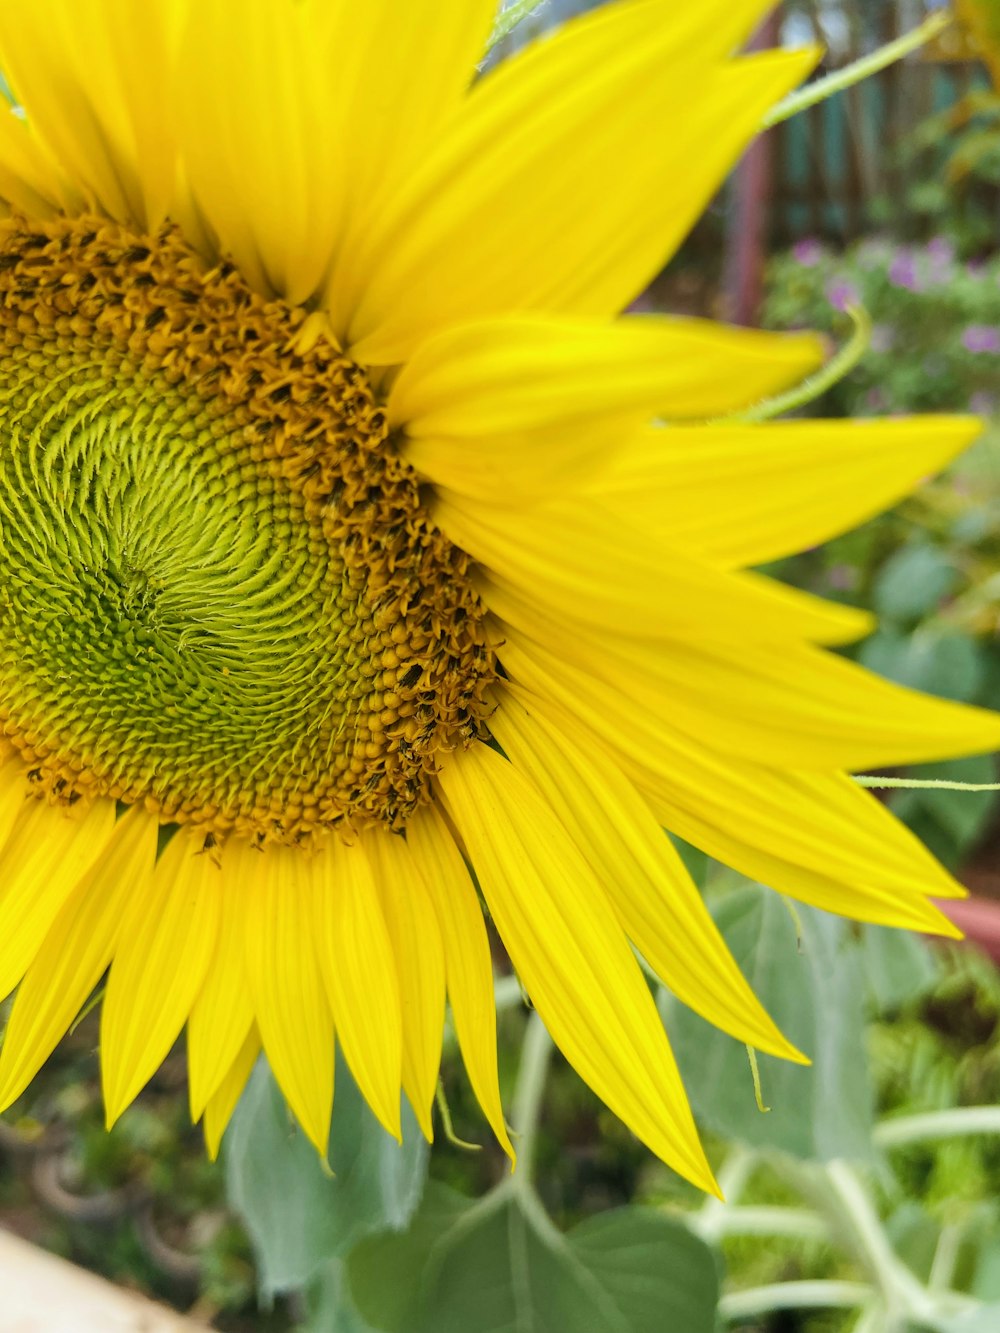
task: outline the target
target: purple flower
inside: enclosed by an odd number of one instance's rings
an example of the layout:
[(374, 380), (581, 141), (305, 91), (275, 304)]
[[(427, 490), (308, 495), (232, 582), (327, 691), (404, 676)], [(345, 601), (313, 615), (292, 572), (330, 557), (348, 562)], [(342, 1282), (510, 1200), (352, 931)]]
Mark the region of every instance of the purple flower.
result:
[(900, 250), (893, 259), (889, 269), (889, 280), (894, 286), (915, 292), (922, 291), (923, 284), (918, 274), (913, 255), (909, 250)]
[(810, 237), (799, 240), (793, 247), (792, 252), (793, 257), (798, 264), (805, 267), (813, 267), (817, 265), (823, 256), (823, 247), (817, 239)]
[(1000, 328), (995, 326), (974, 324), (966, 327), (963, 331), (961, 337), (962, 346), (971, 353), (1000, 354)]
[(865, 407), (875, 413), (879, 413), (885, 410), (888, 404), (888, 400), (884, 392), (879, 387), (874, 387), (868, 391), (865, 397)]
[(951, 241), (943, 236), (935, 236), (927, 244), (926, 248), (928, 256), (935, 264), (945, 266), (951, 264), (955, 257), (955, 250)]
[(975, 415), (984, 416), (992, 415), (996, 411), (998, 403), (996, 395), (987, 391), (980, 390), (971, 394), (968, 405), (968, 410)]
[(839, 311), (844, 311), (850, 306), (861, 304), (859, 294), (854, 284), (843, 278), (835, 278), (828, 285), (826, 289), (826, 295), (831, 304)]
[(896, 331), (892, 326), (884, 324), (877, 324), (872, 327), (870, 341), (871, 350), (877, 353), (886, 353), (892, 350), (896, 340)]

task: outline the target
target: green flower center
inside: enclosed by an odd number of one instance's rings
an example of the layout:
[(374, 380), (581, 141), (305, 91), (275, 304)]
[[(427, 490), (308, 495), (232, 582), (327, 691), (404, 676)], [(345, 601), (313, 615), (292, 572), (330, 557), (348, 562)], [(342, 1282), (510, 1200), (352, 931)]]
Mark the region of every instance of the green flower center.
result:
[(363, 371), (321, 337), (302, 311), (254, 294), (230, 265), (207, 269), (171, 229), (144, 240), (98, 219), (63, 219), (43, 226), (7, 221), (0, 236), (0, 718), (41, 788), (60, 799), (102, 795), (144, 804), (165, 820), (202, 823), (207, 831), (294, 842), (315, 831), (380, 822), (398, 828), (424, 798), (441, 754), (477, 732), (495, 667), (464, 556), (424, 517), (417, 479), (386, 436), (385, 420)]

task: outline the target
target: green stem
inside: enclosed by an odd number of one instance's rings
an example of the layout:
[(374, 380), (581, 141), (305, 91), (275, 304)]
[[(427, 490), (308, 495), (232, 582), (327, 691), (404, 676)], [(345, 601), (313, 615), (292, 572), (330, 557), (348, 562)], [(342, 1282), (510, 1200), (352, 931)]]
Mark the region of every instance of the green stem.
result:
[(864, 1305), (872, 1298), (871, 1288), (865, 1284), (838, 1280), (807, 1280), (770, 1284), (724, 1295), (719, 1300), (719, 1313), (727, 1320), (748, 1320), (775, 1310), (790, 1309), (853, 1309)]
[(850, 87), (901, 59), (926, 44), (942, 32), (953, 20), (948, 12), (939, 12), (932, 15), (912, 31), (842, 68), (788, 95), (768, 112), (763, 121), (763, 128), (770, 128), (846, 88)]
[(929, 1140), (980, 1134), (1000, 1134), (1000, 1106), (979, 1106), (954, 1108), (942, 1111), (900, 1117), (883, 1121), (874, 1130), (873, 1139), (878, 1146), (887, 1150)]
[(485, 55), (489, 55), (498, 44), (508, 36), (521, 21), (544, 4), (546, 0), (513, 0), (513, 2), (500, 11), (497, 17), (487, 42)]
[(517, 1167), (510, 1180), (522, 1187), (530, 1187), (542, 1102), (553, 1043), (541, 1019), (533, 1010), (526, 1028), (512, 1109), (513, 1126), (518, 1135), (517, 1150), (518, 1156)]
[(939, 779), (915, 779), (860, 775), (853, 775), (853, 780), (862, 787), (877, 789), (935, 789), (977, 792), (1000, 791), (1000, 783), (971, 783)]
[(824, 1219), (818, 1212), (809, 1209), (778, 1206), (725, 1206), (710, 1221), (706, 1228), (696, 1224), (703, 1238), (714, 1242), (728, 1236), (753, 1236), (786, 1237), (802, 1240), (830, 1241), (830, 1231)]

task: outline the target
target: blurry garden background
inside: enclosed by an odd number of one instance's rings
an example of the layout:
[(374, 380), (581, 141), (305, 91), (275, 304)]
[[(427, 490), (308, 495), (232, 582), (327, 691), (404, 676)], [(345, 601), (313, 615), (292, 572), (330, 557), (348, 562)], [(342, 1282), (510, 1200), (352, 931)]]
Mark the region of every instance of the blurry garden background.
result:
[[(651, 1314), (635, 1333), (713, 1333), (715, 1282), (724, 1283), (719, 1327), (769, 1333), (984, 1333), (1000, 1328), (1000, 1108), (973, 1134), (959, 1116), (894, 1132), (893, 1118), (1000, 1104), (1000, 976), (986, 953), (971, 945), (930, 945), (882, 930), (861, 930), (805, 910), (794, 919), (779, 900), (690, 854), (735, 953), (779, 1023), (817, 1059), (811, 1071), (760, 1058), (760, 1106), (745, 1049), (664, 1001), (664, 1015), (731, 1206), (703, 1201), (650, 1156), (557, 1058), (545, 1086), (535, 1185), (562, 1230), (623, 1205), (645, 1205), (677, 1225), (679, 1268), (669, 1279), (691, 1304), (674, 1306), (650, 1281)], [(927, 49), (782, 125), (757, 144), (642, 306), (778, 328), (815, 327), (840, 346), (852, 336), (848, 307), (862, 306), (871, 322), (870, 345), (854, 370), (805, 411), (843, 417), (970, 411), (993, 421), (979, 445), (895, 511), (769, 571), (826, 597), (876, 610), (881, 629), (853, 652), (882, 675), (948, 697), (1000, 707), (1000, 100), (968, 40), (951, 29)], [(505, 1162), (476, 1111), (453, 1045), (446, 1050), (442, 1087), (454, 1134), (442, 1125), (429, 1164), (431, 1190), (404, 1242), (379, 1230), (408, 1217), (426, 1163), (418, 1146), (375, 1179), (362, 1144), (372, 1130), (339, 1069), (333, 1180), (325, 1178), (274, 1105), (263, 1074), (252, 1083), (217, 1166), (206, 1161), (199, 1130), (188, 1126), (183, 1049), (179, 1048), (110, 1135), (102, 1128), (94, 1014), (84, 1017), (22, 1101), (0, 1122), (0, 1225), (125, 1284), (144, 1290), (222, 1330), (425, 1330), (414, 1322), (422, 1236), (452, 1205), (440, 1186), (479, 1196), (505, 1175)], [(977, 895), (966, 927), (1000, 960), (1000, 793), (926, 789), (888, 792), (891, 806)], [(922, 22), (931, 8), (919, 0), (786, 0), (762, 36), (764, 45), (822, 40), (834, 69)], [(526, 1018), (514, 982), (501, 982), (501, 1073), (510, 1107)], [(513, 1279), (503, 1240), (458, 1263), (472, 1286), (501, 1293)], [(910, 775), (987, 785), (997, 780), (996, 761), (986, 756), (927, 767)], [(972, 1299), (914, 1320), (911, 1281), (928, 1292), (952, 1288)], [(505, 42), (508, 51), (533, 31), (584, 6), (552, 0)], [(434, 1333), (487, 1333), (495, 1327), (441, 1312)], [(864, 1305), (858, 1283), (882, 1292), (882, 1305)], [(536, 1333), (591, 1333), (581, 1330), (538, 1324)], [(894, 1292), (909, 1313), (888, 1321)]]

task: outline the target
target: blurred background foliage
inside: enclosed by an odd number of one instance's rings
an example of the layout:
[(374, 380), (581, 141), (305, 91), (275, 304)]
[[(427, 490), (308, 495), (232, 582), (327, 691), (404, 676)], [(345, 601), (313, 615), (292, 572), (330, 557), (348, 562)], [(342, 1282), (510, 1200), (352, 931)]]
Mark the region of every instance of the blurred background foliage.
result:
[[(760, 1058), (760, 1110), (745, 1050), (663, 997), (662, 1010), (710, 1149), (738, 1207), (720, 1211), (655, 1162), (555, 1055), (548, 1070), (534, 1173), (545, 1221), (527, 1196), (502, 1195), (507, 1166), (474, 1104), (452, 1042), (446, 1044), (441, 1088), (453, 1125), (426, 1155), (411, 1131), (403, 1157), (388, 1151), (339, 1070), (333, 1179), (323, 1175), (258, 1070), (226, 1141), (225, 1167), (207, 1162), (199, 1130), (188, 1125), (183, 1051), (179, 1048), (111, 1133), (105, 1133), (96, 1068), (97, 1017), (87, 1014), (0, 1126), (0, 1224), (126, 1285), (142, 1289), (222, 1330), (483, 1333), (530, 1324), (476, 1322), (486, 1288), (498, 1310), (515, 1294), (542, 1333), (713, 1333), (718, 1280), (724, 1278), (723, 1325), (750, 1333), (990, 1333), (1000, 1327), (1000, 1135), (962, 1135), (889, 1145), (883, 1120), (1000, 1102), (1000, 978), (992, 961), (968, 945), (926, 945), (889, 932), (858, 929), (808, 911), (792, 915), (779, 899), (688, 853), (733, 949), (779, 1022), (818, 1059), (811, 1071)], [(809, 114), (775, 138), (763, 215), (755, 319), (771, 328), (815, 327), (841, 343), (851, 331), (845, 307), (863, 305), (874, 325), (867, 355), (809, 413), (842, 417), (970, 411), (988, 419), (983, 439), (950, 469), (895, 509), (845, 536), (767, 570), (823, 596), (876, 610), (881, 628), (853, 653), (888, 678), (945, 696), (997, 707), (1000, 693), (1000, 104), (972, 50), (950, 46)], [(984, 1307), (894, 1326), (853, 1309), (747, 1309), (738, 1294), (778, 1283), (871, 1281), (870, 1255), (849, 1225), (833, 1233), (817, 1222), (830, 1200), (829, 1163), (850, 1158), (896, 1256), (922, 1285), (951, 1284)], [(1000, 900), (1000, 800), (995, 792), (893, 791), (893, 809), (980, 895)], [(739, 236), (754, 211), (737, 176), (642, 306), (713, 315), (738, 314)], [(892, 0), (794, 0), (779, 9), (777, 37), (825, 39), (837, 64), (921, 17), (923, 5)], [(619, 1299), (600, 1258), (610, 1254), (648, 1282), (657, 1322), (592, 1313)], [(504, 1003), (499, 1020), (504, 1104), (513, 1098), (527, 1019), (519, 1004)], [(997, 780), (996, 760), (986, 757), (924, 767), (914, 774), (982, 784)], [(606, 1285), (589, 1296), (590, 1322), (568, 1322), (582, 1273)], [(432, 1242), (451, 1237), (436, 1286), (420, 1289)], [(532, 22), (540, 25), (583, 6), (559, 0)]]

